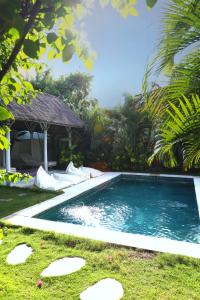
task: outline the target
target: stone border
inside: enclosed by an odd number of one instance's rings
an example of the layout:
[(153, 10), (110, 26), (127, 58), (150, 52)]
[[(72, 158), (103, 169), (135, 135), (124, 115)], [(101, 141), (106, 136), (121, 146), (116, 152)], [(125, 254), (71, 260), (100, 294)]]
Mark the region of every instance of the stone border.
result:
[(199, 219), (200, 217), (200, 177), (194, 177), (194, 184), (196, 196), (197, 203), (199, 215)]
[(177, 175), (159, 174), (137, 173), (130, 173), (126, 172), (120, 173), (112, 172), (108, 172), (99, 177), (91, 179), (77, 185), (71, 187), (64, 190), (64, 194), (44, 202), (22, 210), (4, 218), (4, 219), (12, 224), (17, 225), (24, 226), (41, 230), (54, 231), (54, 232), (68, 234), (77, 236), (125, 246), (149, 250), (189, 256), (197, 258), (200, 258), (200, 244), (171, 240), (167, 238), (162, 238), (147, 236), (139, 234), (134, 234), (114, 231), (106, 229), (101, 229), (61, 222), (57, 222), (35, 218), (34, 216), (50, 208), (58, 205), (66, 201), (92, 190), (118, 178), (122, 175), (133, 175), (161, 177), (193, 179), (196, 193), (197, 202), (200, 215), (200, 177)]

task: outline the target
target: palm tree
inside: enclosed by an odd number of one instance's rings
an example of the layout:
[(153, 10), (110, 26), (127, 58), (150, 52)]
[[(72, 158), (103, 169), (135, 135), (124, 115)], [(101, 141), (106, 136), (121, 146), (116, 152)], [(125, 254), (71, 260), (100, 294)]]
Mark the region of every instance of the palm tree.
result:
[[(160, 40), (158, 46), (158, 53), (149, 67), (146, 73), (144, 83), (144, 93), (146, 97), (146, 107), (150, 113), (155, 127), (155, 131), (157, 132), (154, 153), (149, 160), (151, 161), (156, 157), (166, 165), (172, 167), (177, 165), (176, 151), (181, 152), (183, 156), (183, 162), (185, 169), (198, 165), (199, 161), (200, 141), (196, 134), (199, 129), (199, 122), (195, 118), (199, 117), (199, 110), (195, 111), (194, 101), (199, 102), (198, 96), (191, 96), (200, 94), (200, 0), (171, 0), (163, 14), (163, 28)], [(169, 77), (168, 85), (162, 88), (153, 89), (150, 93), (148, 86), (148, 79), (150, 74), (155, 71), (156, 75), (165, 72)], [(178, 120), (181, 115), (185, 119)], [(181, 138), (178, 143), (177, 137)], [(190, 110), (191, 105), (194, 110)], [(169, 162), (165, 162), (168, 158)], [(174, 113), (174, 118), (171, 117)], [(187, 109), (188, 114), (185, 113)]]
[(174, 105), (173, 103), (169, 102), (169, 107), (166, 111), (166, 115), (168, 115), (168, 117), (164, 123), (160, 127), (157, 134), (156, 138), (156, 142), (153, 155), (149, 159), (150, 163), (157, 158), (167, 167), (174, 167), (178, 165), (177, 156), (182, 156), (183, 164), (185, 171), (193, 166), (196, 167), (200, 167), (200, 131), (200, 98), (197, 96), (192, 96), (191, 100), (185, 97), (178, 100), (178, 106)]

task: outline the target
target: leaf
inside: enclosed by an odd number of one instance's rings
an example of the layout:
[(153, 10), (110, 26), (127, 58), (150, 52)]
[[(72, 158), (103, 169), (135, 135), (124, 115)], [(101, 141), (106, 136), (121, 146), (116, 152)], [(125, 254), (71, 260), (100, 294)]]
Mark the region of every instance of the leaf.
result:
[(129, 10), (129, 13), (133, 16), (138, 16), (138, 14), (137, 10), (133, 7), (132, 6)]
[(52, 32), (50, 32), (49, 34), (48, 32), (47, 39), (48, 43), (50, 44), (55, 41), (58, 37), (57, 37), (56, 33)]
[(72, 41), (74, 38), (74, 34), (72, 33), (73, 32), (67, 29), (65, 31), (65, 37), (66, 37), (68, 41)]
[(94, 62), (92, 58), (88, 58), (84, 60), (84, 64), (86, 68), (90, 71), (93, 69)]
[(65, 62), (69, 61), (72, 57), (74, 53), (75, 49), (73, 45), (66, 45), (63, 50), (62, 52), (62, 56), (63, 62)]
[(54, 50), (50, 50), (48, 53), (48, 59), (50, 60), (54, 59), (55, 53), (55, 51)]
[(34, 41), (29, 39), (25, 39), (24, 43), (24, 47), (23, 50), (26, 55), (32, 58), (36, 58), (38, 57), (37, 52), (39, 50), (39, 46), (38, 41)]
[(150, 9), (154, 7), (154, 6), (157, 2), (157, 0), (146, 0), (146, 5), (147, 3), (148, 8), (150, 8)]
[(13, 119), (14, 118), (11, 112), (9, 111), (5, 108), (1, 106), (0, 107), (0, 121), (4, 121), (9, 119)]
[(8, 34), (10, 34), (13, 38), (18, 39), (20, 37), (20, 33), (19, 33), (18, 29), (17, 29), (13, 27), (9, 29)]

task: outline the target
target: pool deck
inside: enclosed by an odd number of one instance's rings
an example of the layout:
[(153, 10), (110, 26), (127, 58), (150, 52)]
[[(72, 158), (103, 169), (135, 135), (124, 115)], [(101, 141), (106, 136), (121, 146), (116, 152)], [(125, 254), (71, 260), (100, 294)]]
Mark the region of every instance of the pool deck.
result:
[(161, 177), (184, 178), (193, 179), (195, 188), (198, 208), (200, 213), (200, 177), (178, 175), (158, 174), (136, 173), (107, 172), (102, 176), (88, 180), (79, 184), (66, 189), (64, 189), (64, 194), (57, 196), (54, 198), (28, 208), (19, 211), (4, 218), (4, 219), (12, 224), (28, 227), (41, 230), (53, 231), (58, 233), (62, 233), (111, 243), (131, 247), (149, 250), (189, 256), (197, 258), (200, 258), (200, 244), (196, 244), (187, 242), (171, 240), (166, 238), (161, 238), (136, 234), (127, 233), (109, 230), (99, 227), (95, 228), (72, 224), (39, 219), (34, 216), (46, 210), (62, 203), (79, 195), (101, 186), (115, 179), (121, 175), (155, 176)]

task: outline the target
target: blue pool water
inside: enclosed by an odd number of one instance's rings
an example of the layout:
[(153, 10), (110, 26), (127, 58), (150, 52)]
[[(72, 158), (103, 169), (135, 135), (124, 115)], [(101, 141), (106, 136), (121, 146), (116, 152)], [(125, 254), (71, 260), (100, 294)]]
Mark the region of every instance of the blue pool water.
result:
[(161, 237), (166, 237), (171, 239), (191, 242), (200, 243), (200, 229), (197, 205), (193, 182), (189, 180), (165, 179), (154, 177), (147, 178), (139, 176), (127, 176), (107, 185), (102, 188), (77, 197), (38, 215), (38, 218), (95, 227), (99, 227), (119, 231)]

